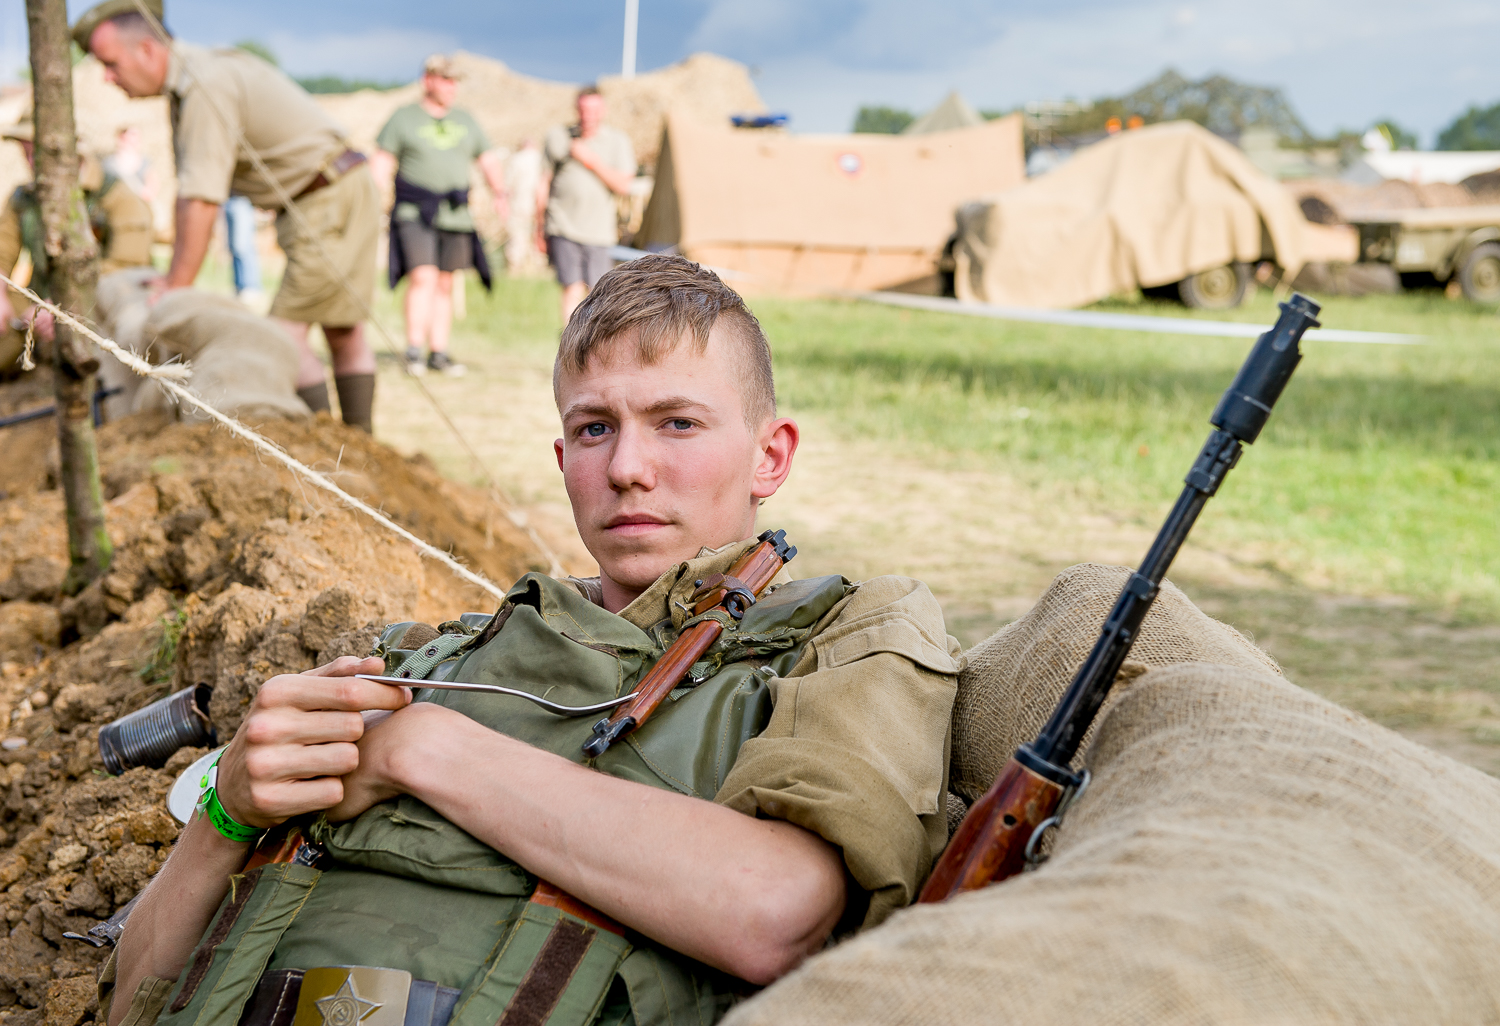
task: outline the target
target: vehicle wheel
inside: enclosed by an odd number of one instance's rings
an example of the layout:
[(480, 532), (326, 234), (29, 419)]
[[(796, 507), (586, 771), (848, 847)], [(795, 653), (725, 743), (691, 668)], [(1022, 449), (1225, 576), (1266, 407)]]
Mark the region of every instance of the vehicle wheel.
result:
[(1488, 304), (1500, 304), (1500, 244), (1491, 242), (1479, 245), (1469, 255), (1459, 272), (1459, 282), (1465, 297), (1474, 302)]
[(1207, 309), (1227, 309), (1239, 306), (1244, 300), (1248, 291), (1250, 279), (1250, 270), (1248, 264), (1236, 263), (1198, 273), (1177, 283), (1178, 293), (1183, 303), (1190, 308)]

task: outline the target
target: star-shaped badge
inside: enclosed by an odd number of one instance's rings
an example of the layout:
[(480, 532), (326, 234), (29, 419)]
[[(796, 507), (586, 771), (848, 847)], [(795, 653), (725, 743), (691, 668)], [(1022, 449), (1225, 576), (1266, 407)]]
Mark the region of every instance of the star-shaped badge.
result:
[(315, 1001), (322, 1018), (323, 1026), (355, 1026), (381, 1006), (381, 1003), (368, 1001), (359, 997), (353, 987), (352, 973), (335, 994)]

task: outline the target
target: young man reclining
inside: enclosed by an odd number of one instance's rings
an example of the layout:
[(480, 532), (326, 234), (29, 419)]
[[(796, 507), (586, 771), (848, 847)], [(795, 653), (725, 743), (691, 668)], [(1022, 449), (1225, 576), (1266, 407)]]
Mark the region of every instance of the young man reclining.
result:
[[(109, 1023), (229, 1023), (364, 1026), (713, 1022), (741, 995), (778, 978), (837, 935), (873, 925), (912, 900), (948, 837), (943, 803), (958, 650), (927, 587), (910, 579), (883, 576), (855, 586), (836, 576), (795, 582), (783, 570), (775, 586), (707, 658), (648, 722), (591, 762), (580, 749), (596, 717), (560, 718), (514, 698), (442, 690), (416, 703), (405, 689), (351, 677), (384, 672), (382, 660), (345, 658), (311, 672), (267, 680), (218, 766), (216, 791), (228, 828), (196, 816), (133, 913), (100, 985)], [(755, 543), (757, 507), (787, 479), (799, 439), (796, 423), (776, 416), (769, 347), (754, 316), (715, 275), (683, 259), (653, 255), (610, 271), (572, 317), (559, 346), (554, 387), (565, 436), (554, 443), (579, 532), (602, 570), (599, 579), (563, 582), (529, 573), (508, 594), (501, 627), (457, 663), (452, 679), (494, 681), (574, 706), (623, 696), (682, 626), (694, 581), (727, 569)], [(252, 846), (229, 835), (324, 811), (307, 831), (326, 850), (325, 870), (282, 862), (239, 876)], [(587, 905), (539, 899), (539, 877)], [(367, 730), (360, 711), (395, 710)]]

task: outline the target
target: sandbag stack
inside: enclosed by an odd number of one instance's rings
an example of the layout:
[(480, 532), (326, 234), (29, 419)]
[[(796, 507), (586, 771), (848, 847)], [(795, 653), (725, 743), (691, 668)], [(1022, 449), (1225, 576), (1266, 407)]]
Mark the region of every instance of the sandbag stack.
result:
[[(1158, 600), (1131, 657), (1152, 668), (1119, 685), (1085, 758), (1094, 781), (1069, 813), (1052, 857), (1040, 870), (938, 905), (918, 906), (815, 959), (731, 1014), (728, 1025), (1014, 1022), (1073, 1024), (1482, 1022), (1500, 1017), (1500, 783), (1294, 686), (1242, 636), (1210, 620), (1173, 589)], [(975, 725), (1018, 710), (1026, 725), (1007, 729), (1022, 738), (1048, 713), (1129, 571), (1081, 566), (1061, 576), (1032, 612), (975, 651), (961, 688), (954, 757), (967, 759), (968, 789), (1001, 744), (976, 745)], [(997, 703), (998, 714), (971, 708), (980, 693)], [(1217, 662), (1193, 661), (1207, 651)]]
[[(136, 269), (107, 276), (99, 281), (98, 300), (107, 335), (159, 364), (177, 359), (188, 362), (193, 374), (186, 386), (223, 413), (250, 422), (310, 416), (311, 412), (295, 392), (299, 358), (296, 344), (276, 322), (254, 313), (232, 298), (191, 289), (167, 291), (153, 306), (149, 302), (148, 283), (156, 274), (149, 269)], [(179, 420), (192, 421), (207, 419), (199, 411), (172, 403), (166, 393), (142, 379), (110, 357), (102, 360), (101, 379), (107, 387), (116, 383), (126, 386), (121, 402), (106, 411), (112, 416), (152, 409), (174, 410)]]

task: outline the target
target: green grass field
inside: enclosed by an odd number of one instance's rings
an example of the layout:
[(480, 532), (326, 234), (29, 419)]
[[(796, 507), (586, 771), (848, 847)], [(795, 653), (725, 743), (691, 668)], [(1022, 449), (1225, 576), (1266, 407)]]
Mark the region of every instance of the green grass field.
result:
[[(1500, 321), (1494, 313), (1439, 297), (1403, 295), (1327, 299), (1324, 326), (1428, 334), (1423, 347), (1306, 342), (1306, 356), (1261, 439), (1245, 456), (1199, 529), (1221, 550), (1241, 549), (1303, 584), (1360, 594), (1401, 593), (1485, 617), (1500, 610), (1500, 545), (1496, 545), (1496, 489), (1500, 476)], [(1041, 488), (1070, 493), (1083, 501), (1154, 523), (1180, 489), (1182, 476), (1208, 432), (1207, 417), (1248, 350), (1250, 342), (1011, 323), (855, 304), (764, 299), (754, 305), (775, 345), (779, 392), (788, 408), (830, 413), (842, 430), (930, 451), (933, 458), (994, 464)], [(1278, 311), (1266, 291), (1232, 317), (1270, 324)], [(1146, 302), (1132, 307), (1154, 313), (1190, 315), (1180, 307)]]
[[(1324, 326), (1427, 335), (1425, 346), (1307, 342), (1303, 361), (1260, 441), (1249, 451), (1197, 530), (1202, 540), (1310, 587), (1360, 595), (1402, 594), (1467, 618), (1500, 616), (1500, 545), (1496, 545), (1496, 497), (1500, 469), (1500, 320), (1494, 312), (1432, 294), (1326, 299)], [(1182, 477), (1210, 429), (1206, 419), (1250, 347), (1247, 341), (1012, 323), (855, 303), (757, 297), (751, 302), (774, 345), (779, 400), (789, 413), (813, 410), (850, 437), (873, 440), (944, 465), (995, 467), (1049, 494), (1154, 525), (1180, 489)], [(501, 281), (493, 298), (473, 288), (462, 335), (541, 359), (556, 343), (555, 293), (549, 282)], [(1206, 317), (1270, 324), (1277, 312), (1271, 293), (1262, 290), (1243, 309)], [(1112, 301), (1102, 308), (1196, 317), (1171, 303)]]

